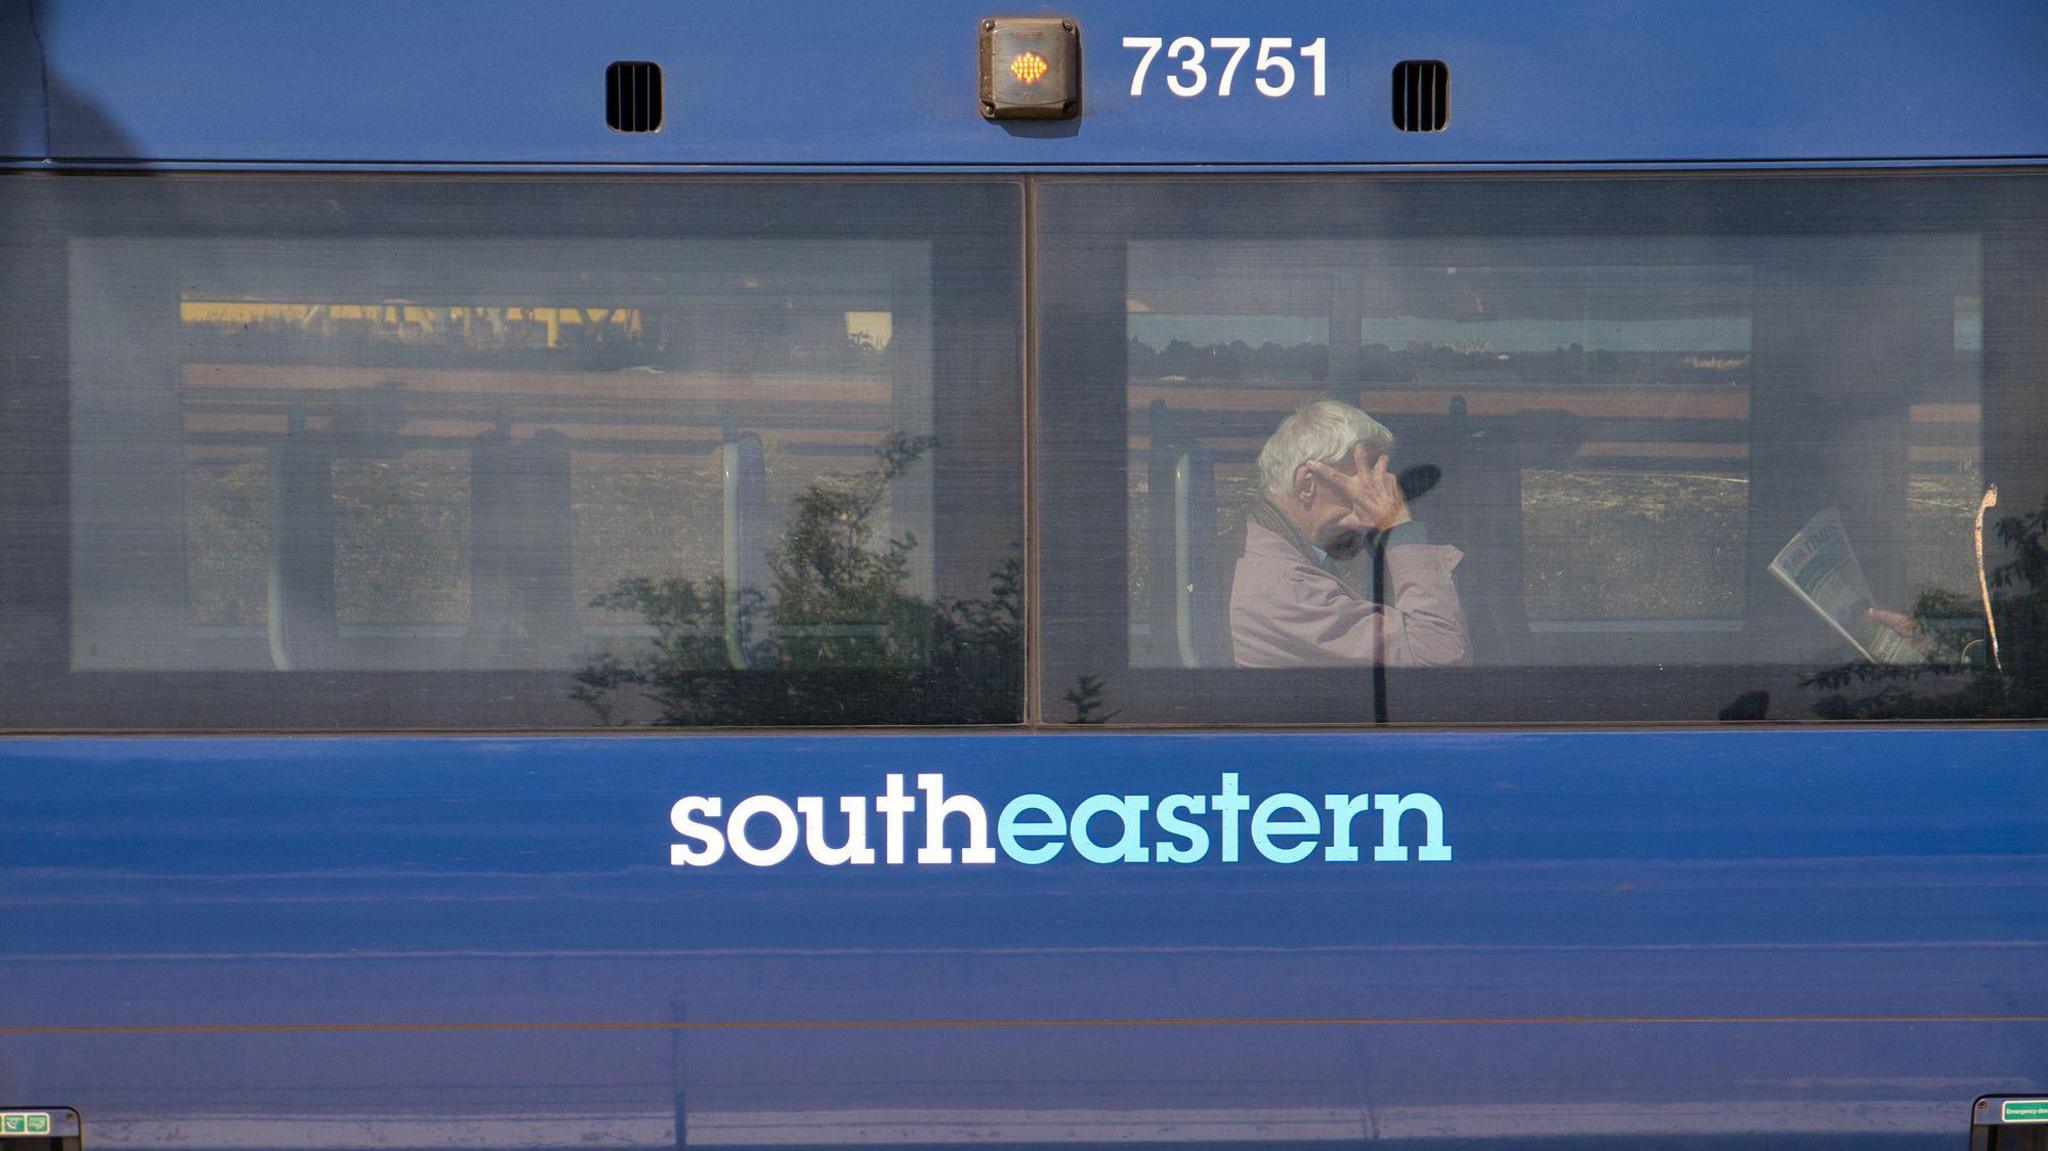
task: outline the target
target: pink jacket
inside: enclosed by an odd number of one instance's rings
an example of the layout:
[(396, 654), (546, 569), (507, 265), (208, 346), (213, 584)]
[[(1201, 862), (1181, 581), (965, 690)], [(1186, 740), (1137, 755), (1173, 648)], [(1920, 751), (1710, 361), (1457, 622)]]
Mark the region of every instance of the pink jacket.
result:
[(1245, 547), (1236, 567), (1230, 602), (1230, 619), (1235, 663), (1241, 667), (1290, 667), (1377, 663), (1387, 666), (1451, 666), (1470, 662), (1466, 622), (1451, 575), (1463, 553), (1453, 546), (1395, 542), (1385, 552), (1385, 573), (1392, 606), (1371, 603), (1318, 563), (1292, 539), (1253, 519), (1247, 522)]

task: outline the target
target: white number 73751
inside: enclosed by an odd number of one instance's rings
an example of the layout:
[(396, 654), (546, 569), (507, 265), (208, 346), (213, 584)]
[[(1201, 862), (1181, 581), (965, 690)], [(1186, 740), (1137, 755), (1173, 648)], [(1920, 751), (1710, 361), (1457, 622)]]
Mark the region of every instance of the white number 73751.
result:
[[(1176, 37), (1169, 46), (1161, 37), (1125, 36), (1122, 46), (1144, 51), (1133, 74), (1130, 95), (1143, 96), (1147, 74), (1164, 45), (1168, 59), (1179, 66), (1165, 77), (1168, 90), (1180, 98), (1200, 96), (1209, 86), (1209, 69), (1204, 62), (1209, 51), (1229, 54), (1226, 61), (1209, 61), (1219, 69), (1215, 93), (1219, 98), (1231, 96), (1236, 75), (1253, 42), (1247, 37), (1213, 37), (1206, 42), (1191, 36)], [(1312, 64), (1312, 93), (1319, 98), (1325, 94), (1326, 44), (1322, 37), (1296, 50), (1291, 38), (1266, 37), (1258, 39), (1258, 53), (1252, 70), (1255, 88), (1266, 97), (1282, 97), (1294, 89), (1297, 74), (1290, 51)]]

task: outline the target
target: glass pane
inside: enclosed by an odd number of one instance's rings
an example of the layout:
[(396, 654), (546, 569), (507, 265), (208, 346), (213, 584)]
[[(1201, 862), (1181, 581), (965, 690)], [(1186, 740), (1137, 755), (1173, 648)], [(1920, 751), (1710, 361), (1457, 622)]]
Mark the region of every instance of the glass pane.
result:
[[(1987, 468), (1987, 444), (2038, 442), (2044, 429), (2024, 377), (1992, 378), (1986, 360), (2040, 347), (2039, 319), (2022, 323), (2033, 281), (1987, 272), (1987, 251), (2038, 250), (2045, 235), (2027, 181), (1701, 181), (1622, 184), (1329, 181), (1283, 186), (1077, 182), (1046, 191), (1041, 285), (1063, 299), (1044, 308), (1041, 438), (1050, 560), (1087, 564), (1120, 532), (1121, 583), (1068, 572), (1069, 597), (1049, 600), (1049, 700), (1079, 694), (1069, 719), (1353, 721), (1831, 716), (1912, 710), (1997, 714), (2016, 701), (1987, 702), (1979, 673), (1997, 678), (1979, 582), (1975, 516), (1991, 482), (2021, 499), (1988, 524), (1987, 583), (2006, 581), (2013, 619), (2025, 617), (2025, 514), (2041, 507), (2038, 468), (2014, 447), (2000, 477)], [(1107, 457), (1120, 459), (1121, 514), (1112, 521), (1079, 494)], [(1083, 622), (1122, 637), (1121, 651), (1082, 634)], [(1114, 408), (1085, 394), (1108, 386), (1123, 394)], [(2001, 528), (2019, 549), (1998, 555)]]
[[(1463, 419), (1469, 437), (1513, 431), (1575, 436), (1567, 453), (1531, 441), (1519, 451), (1524, 610), (1530, 621), (1591, 624), (1619, 621), (1740, 619), (1749, 396), (1751, 268), (1734, 252), (1716, 261), (1696, 243), (1591, 240), (1567, 243), (1506, 241), (1363, 244), (1135, 242), (1130, 247), (1127, 300), (1131, 412), (1191, 441), (1201, 427), (1232, 433), (1198, 437), (1214, 458), (1220, 548), (1242, 537), (1245, 513), (1261, 496), (1252, 460), (1286, 415), (1316, 399), (1337, 398), (1408, 434), (1395, 442), (1442, 439), (1445, 421)], [(1133, 547), (1131, 616), (1134, 664), (1180, 664), (1177, 647), (1152, 643), (1153, 605), (1146, 548)], [(1130, 539), (1146, 540), (1147, 517), (1173, 505), (1149, 489), (1151, 438), (1133, 443)]]
[(81, 690), (94, 672), (162, 673), (135, 683), (159, 702), (153, 723), (198, 722), (170, 689), (193, 673), (251, 673), (263, 724), (344, 722), (365, 710), (321, 706), (304, 680), (437, 672), (416, 710), (366, 715), (367, 723), (501, 724), (484, 677), (512, 675), (545, 725), (1014, 722), (1020, 694), (1018, 522), (1015, 189), (711, 187), (532, 184), (10, 181), (0, 195), (45, 193), (67, 213), (55, 232), (68, 372), (41, 382), (69, 407), (68, 430), (64, 670)]

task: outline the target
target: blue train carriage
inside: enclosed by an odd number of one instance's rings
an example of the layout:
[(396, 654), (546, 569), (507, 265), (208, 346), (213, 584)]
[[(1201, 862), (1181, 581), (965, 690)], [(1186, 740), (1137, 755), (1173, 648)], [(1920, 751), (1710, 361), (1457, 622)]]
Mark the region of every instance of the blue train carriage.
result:
[(1382, 6), (1077, 1), (1048, 9), (942, 4), (104, 4), (3, 0), (0, 36), (0, 1149), (1191, 1146), (2002, 1148), (2048, 1147), (2048, 936), (2042, 929), (2048, 532), (2048, 13), (2031, 4)]

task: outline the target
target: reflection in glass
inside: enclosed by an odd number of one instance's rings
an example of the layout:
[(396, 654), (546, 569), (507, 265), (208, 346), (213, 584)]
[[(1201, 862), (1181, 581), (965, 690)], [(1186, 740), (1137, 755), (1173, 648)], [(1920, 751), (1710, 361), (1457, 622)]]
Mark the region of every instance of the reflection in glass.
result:
[[(1187, 569), (1189, 552), (1234, 554), (1255, 489), (1250, 464), (1264, 438), (1291, 411), (1325, 396), (1358, 406), (1396, 431), (1395, 462), (1434, 477), (1413, 505), (1436, 539), (1464, 547), (1458, 582), (1473, 606), (1477, 663), (1810, 662), (1827, 651), (1827, 635), (1810, 627), (1761, 628), (1754, 597), (1780, 595), (1755, 570), (1813, 510), (1844, 501), (1893, 605), (1973, 587), (1967, 526), (1979, 491), (1975, 357), (1948, 334), (1979, 287), (1976, 243), (1966, 238), (1591, 238), (1318, 242), (1135, 239), (1127, 258), (1128, 612), (1133, 666), (1216, 666), (1192, 653), (1187, 609), (1205, 578)], [(1819, 411), (1822, 424), (1759, 430), (1758, 390), (1768, 388), (1767, 418)], [(1901, 346), (1876, 357), (1869, 332), (1890, 326)], [(1760, 492), (1754, 473), (1764, 458), (1773, 470)], [(1191, 461), (1209, 470), (1198, 484), (1186, 482)], [(1940, 339), (1908, 340), (1923, 327)]]
[[(504, 230), (486, 202), (533, 216), (530, 186), (365, 185), (309, 201), (316, 228), (189, 227), (177, 221), (180, 190), (302, 208), (289, 180), (248, 188), (169, 181), (149, 188), (76, 180), (81, 197), (135, 198), (134, 235), (84, 228), (67, 238), (69, 362), (57, 385), (68, 403), (68, 542), (67, 671), (74, 674), (256, 675), (248, 700), (298, 691), (291, 715), (321, 725), (328, 690), (418, 693), (379, 676), (436, 672), (422, 689), (451, 706), (405, 710), (407, 724), (473, 726), (471, 703), (532, 700), (534, 724), (1015, 722), (1022, 704), (1017, 474), (966, 436), (939, 435), (983, 405), (1015, 418), (1014, 328), (934, 299), (937, 275), (957, 277), (956, 298), (1015, 299), (1016, 280), (986, 274), (969, 228), (914, 210), (927, 232), (887, 220), (867, 239), (849, 218), (840, 238), (814, 220), (762, 236), (765, 197), (653, 190), (632, 199), (646, 220), (607, 217), (595, 236)], [(670, 239), (698, 201), (737, 233)], [(929, 188), (843, 194), (846, 203), (936, 203)], [(443, 207), (408, 217), (411, 196)]]
[(1999, 517), (1984, 526), (2010, 558), (1985, 572), (1983, 598), (1971, 599), (1939, 585), (1924, 587), (1910, 606), (1908, 628), (1925, 661), (1902, 664), (1854, 660), (1802, 677), (1802, 686), (1815, 694), (1814, 711), (1823, 718), (1866, 721), (1909, 719), (2022, 719), (2048, 714), (2048, 664), (2041, 656), (2048, 648), (2048, 498), (2040, 506), (2024, 513)]
[[(939, 601), (907, 593), (916, 536), (885, 536), (878, 515), (891, 489), (933, 446), (932, 439), (891, 436), (877, 450), (871, 471), (814, 482), (798, 498), (778, 541), (765, 554), (766, 581), (735, 582), (730, 575), (624, 578), (592, 605), (641, 621), (653, 631), (653, 642), (601, 653), (577, 673), (576, 697), (608, 726), (650, 709), (650, 720), (671, 726), (713, 723), (738, 714), (755, 724), (852, 722), (877, 713), (909, 724), (938, 711), (924, 699), (936, 684), (948, 684), (954, 716), (963, 703), (982, 722), (999, 722), (1015, 708), (1017, 663), (1022, 653), (1022, 565), (1013, 559), (994, 570), (988, 596)], [(855, 680), (737, 679), (722, 673), (735, 665), (757, 670), (858, 669)]]
[[(1056, 182), (1040, 192), (1040, 459), (1045, 585), (1043, 698), (1062, 720), (1117, 715), (1116, 723), (1409, 723), (1793, 720), (1853, 712), (1857, 695), (1815, 672), (1844, 665), (1857, 651), (1767, 569), (1807, 523), (1831, 513), (1859, 558), (1877, 625), (1917, 655), (1913, 692), (1923, 701), (1968, 684), (1987, 637), (1971, 523), (1986, 488), (1998, 482), (2009, 502), (1990, 522), (1989, 578), (2025, 544), (2002, 525), (2041, 501), (2038, 262), (2044, 236), (2036, 178), (1697, 178), (1360, 178)], [(1214, 644), (1218, 608), (1240, 598), (1231, 562), (1246, 551), (1257, 452), (1288, 416), (1321, 399), (1357, 407), (1394, 432), (1390, 458), (1430, 543), (1462, 551), (1453, 576), (1471, 640), (1470, 667), (1435, 668), (1368, 656), (1339, 667), (1271, 667)], [(1369, 601), (1393, 602), (1386, 550), (1310, 557)], [(2007, 714), (1980, 701), (1958, 713)]]

